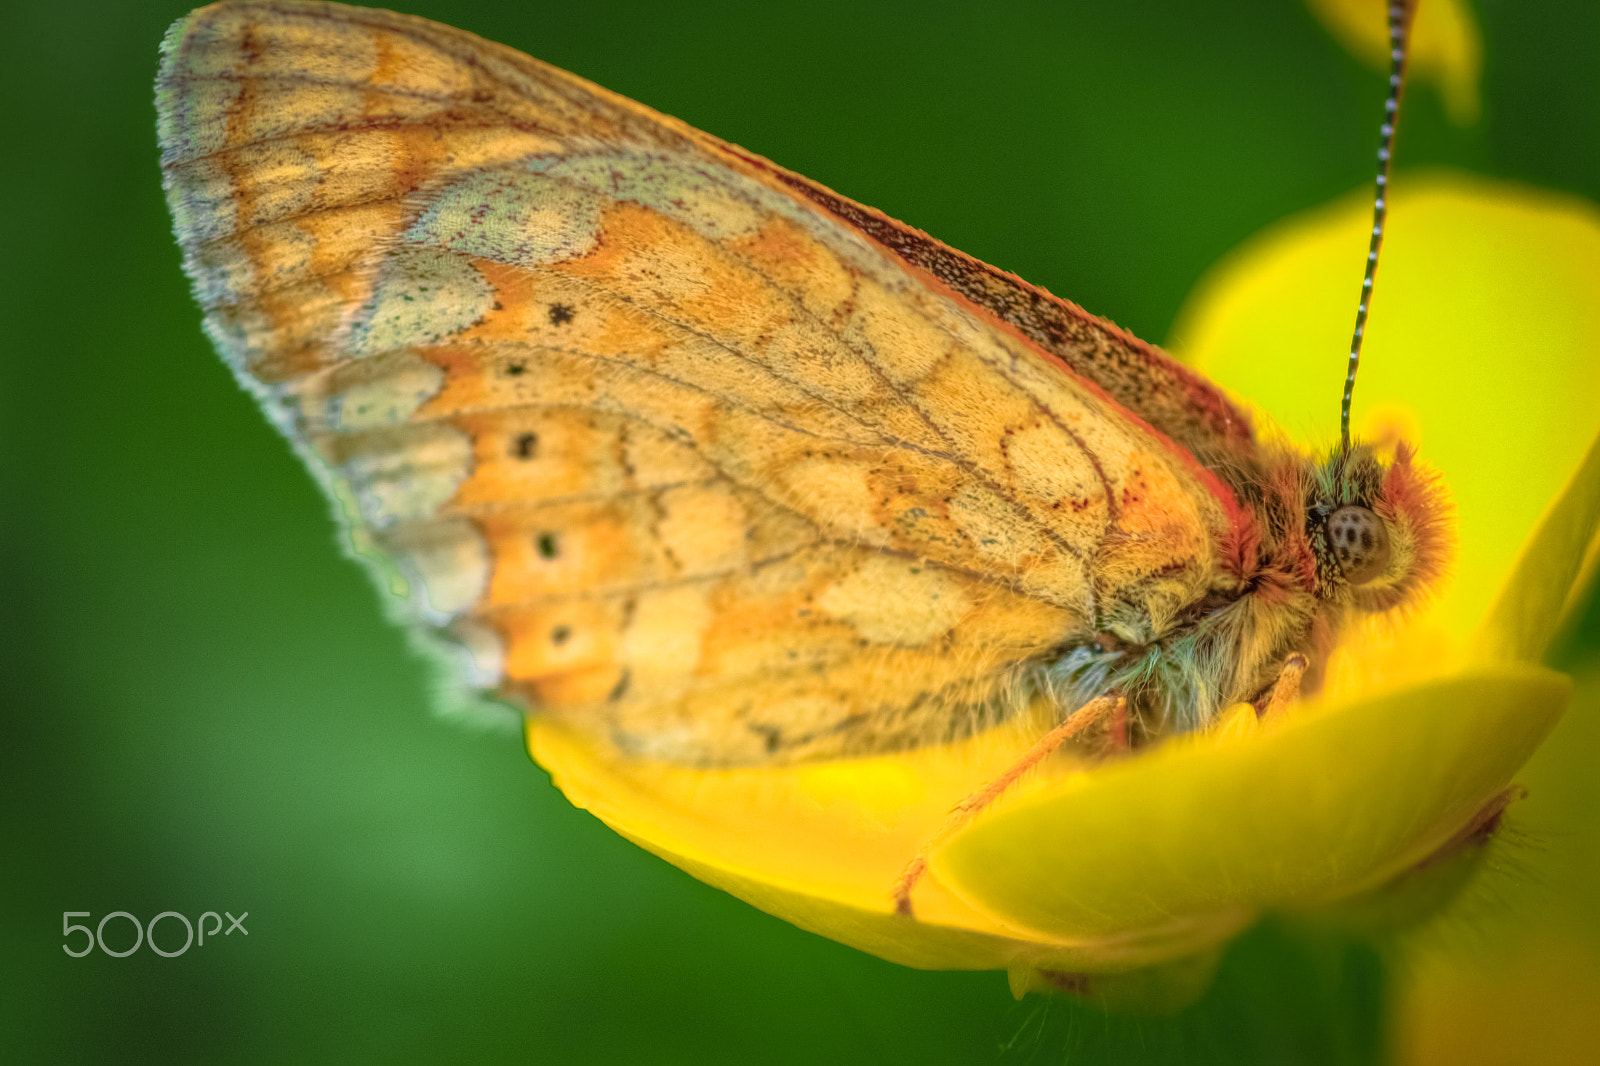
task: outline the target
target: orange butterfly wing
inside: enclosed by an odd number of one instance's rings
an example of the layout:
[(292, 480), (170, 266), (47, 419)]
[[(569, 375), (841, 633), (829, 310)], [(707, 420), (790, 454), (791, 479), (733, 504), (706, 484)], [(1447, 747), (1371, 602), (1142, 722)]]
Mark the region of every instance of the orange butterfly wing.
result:
[(361, 554), (377, 564), (420, 622), (469, 649), (473, 683), (537, 710), (605, 731), (626, 750), (691, 763), (749, 763), (881, 750), (965, 733), (1024, 710), (1047, 689), (1043, 666), (1101, 631), (1148, 642), (1205, 593), (1237, 508), (1195, 457), (1250, 447), (1249, 425), (1212, 386), (1106, 323), (756, 157), (511, 50), (421, 19), (328, 3), (219, 3), (191, 14), (169, 33), (157, 90), (165, 181), (187, 267), (217, 346), (323, 478)]

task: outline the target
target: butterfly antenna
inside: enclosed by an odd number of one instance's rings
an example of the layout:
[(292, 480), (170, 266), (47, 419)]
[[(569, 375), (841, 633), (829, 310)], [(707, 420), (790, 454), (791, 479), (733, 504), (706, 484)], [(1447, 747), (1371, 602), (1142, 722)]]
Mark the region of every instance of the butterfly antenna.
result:
[(1407, 54), (1407, 41), (1412, 4), (1407, 0), (1390, 0), (1387, 8), (1390, 45), (1390, 76), (1377, 158), (1376, 188), (1372, 231), (1350, 352), (1341, 408), (1341, 428), (1342, 450), (1347, 453), (1350, 447), (1350, 416), (1353, 392), (1385, 226), (1387, 206), (1387, 189), (1393, 138), (1404, 78)]

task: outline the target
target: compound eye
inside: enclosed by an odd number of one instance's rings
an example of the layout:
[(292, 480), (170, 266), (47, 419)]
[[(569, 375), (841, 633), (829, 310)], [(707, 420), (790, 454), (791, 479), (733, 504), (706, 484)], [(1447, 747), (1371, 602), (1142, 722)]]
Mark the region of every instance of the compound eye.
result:
[(1348, 505), (1337, 510), (1328, 517), (1326, 524), (1328, 539), (1334, 559), (1346, 581), (1357, 586), (1368, 583), (1383, 574), (1387, 569), (1391, 553), (1388, 533), (1383, 520), (1370, 510), (1358, 505)]

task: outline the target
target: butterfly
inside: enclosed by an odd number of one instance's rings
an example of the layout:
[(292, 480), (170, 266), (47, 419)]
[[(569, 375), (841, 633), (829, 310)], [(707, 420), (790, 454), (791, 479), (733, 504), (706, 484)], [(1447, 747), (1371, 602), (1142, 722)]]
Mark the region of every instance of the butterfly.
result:
[(1406, 448), (1352, 443), (1313, 457), (1263, 434), (1219, 387), (1103, 319), (749, 152), (505, 47), (417, 17), (304, 0), (214, 4), (180, 20), (166, 38), (157, 88), (163, 178), (185, 264), (216, 348), (321, 480), (359, 555), (402, 600), (407, 619), (458, 652), (467, 683), (525, 715), (562, 721), (631, 757), (699, 767), (778, 766), (947, 743), (1024, 717), (1057, 728), (1085, 707), (1118, 707), (1124, 747), (1206, 727), (1228, 705), (1274, 700), (1282, 678), (1311, 687), (1351, 615), (1402, 609), (1438, 574), (1449, 546), (1441, 490)]

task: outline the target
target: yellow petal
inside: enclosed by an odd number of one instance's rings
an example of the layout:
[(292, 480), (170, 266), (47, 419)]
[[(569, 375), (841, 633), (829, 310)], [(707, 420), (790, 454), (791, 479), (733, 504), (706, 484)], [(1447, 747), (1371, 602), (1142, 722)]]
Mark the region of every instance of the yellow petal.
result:
[[(1480, 86), (1483, 59), (1482, 36), (1475, 15), (1466, 0), (1424, 0), (1418, 5), (1411, 30), (1409, 68), (1412, 77), (1439, 85), (1449, 117), (1458, 125), (1471, 125), (1480, 114)], [(1388, 0), (1307, 0), (1308, 6), (1323, 25), (1347, 50), (1378, 70), (1388, 72), (1390, 47), (1386, 13)]]
[(918, 888), (916, 921), (892, 915), (888, 889), (904, 862), (935, 833), (949, 808), (1027, 747), (1023, 735), (989, 735), (961, 745), (811, 767), (708, 771), (630, 760), (549, 723), (530, 728), (530, 749), (570, 799), (624, 835), (689, 872), (787, 921), (896, 962), (917, 967), (1111, 972), (1196, 954), (1238, 932), (1265, 906), (1315, 903), (1361, 892), (1413, 865), (1451, 837), (1505, 783), (1561, 713), (1566, 680), (1533, 667), (1507, 667), (1334, 712), (1302, 714), (1278, 730), (1230, 729), (1220, 736), (1195, 738), (1093, 773), (1058, 773), (1027, 782), (934, 855), (933, 875)]
[[(1458, 551), (1453, 569), (1425, 610), (1407, 620), (1403, 642), (1379, 639), (1391, 625), (1385, 620), (1347, 641), (1330, 677), (1330, 693), (1431, 676), (1461, 666), (1469, 638), (1477, 632), (1543, 512), (1569, 482), (1600, 424), (1600, 214), (1585, 201), (1514, 184), (1452, 173), (1398, 176), (1355, 398), (1354, 428), (1366, 437), (1402, 435), (1420, 447), (1422, 459), (1440, 470), (1457, 507)], [(1230, 255), (1199, 285), (1174, 330), (1173, 348), (1236, 394), (1248, 398), (1293, 436), (1325, 445), (1336, 439), (1339, 399), (1370, 222), (1370, 197), (1360, 192), (1277, 225)]]
[[(799, 767), (705, 770), (631, 759), (551, 722), (535, 722), (529, 728), (530, 751), (574, 805), (587, 809), (620, 833), (689, 873), (787, 921), (897, 963), (922, 968), (1086, 971), (1122, 970), (1189, 954), (1239, 931), (1247, 915), (1212, 916), (1117, 940), (1052, 938), (1016, 928), (974, 909), (931, 878), (917, 888), (915, 920), (894, 915), (890, 889), (906, 862), (937, 833), (950, 809), (982, 782), (1003, 772), (1036, 738), (1023, 729), (1003, 729), (962, 744)], [(1020, 783), (1019, 796), (1047, 786), (1048, 778)]]
[(1479, 635), (1478, 646), (1483, 654), (1514, 660), (1535, 661), (1542, 657), (1552, 637), (1561, 627), (1565, 617), (1579, 605), (1579, 595), (1593, 578), (1579, 578), (1587, 560), (1592, 571), (1597, 528), (1600, 524), (1600, 438), (1596, 439), (1565, 492), (1557, 499), (1534, 537), (1530, 539)]
[(1201, 918), (1331, 902), (1383, 884), (1435, 852), (1501, 791), (1559, 718), (1571, 688), (1566, 678), (1540, 667), (1496, 667), (1353, 705), (1302, 709), (1280, 727), (1219, 744), (1206, 737), (1173, 744), (1113, 767), (1061, 781), (978, 822), (933, 853), (931, 866), (939, 880), (995, 919), (1052, 938), (1109, 937)]

